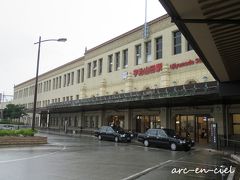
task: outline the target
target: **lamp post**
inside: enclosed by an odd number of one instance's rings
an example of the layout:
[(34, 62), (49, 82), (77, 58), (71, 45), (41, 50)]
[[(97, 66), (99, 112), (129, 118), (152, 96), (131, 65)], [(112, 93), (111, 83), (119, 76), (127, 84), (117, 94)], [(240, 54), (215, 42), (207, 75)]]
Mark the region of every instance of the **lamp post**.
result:
[(52, 39), (41, 40), (41, 36), (39, 36), (39, 41), (34, 43), (34, 44), (38, 44), (38, 49), (37, 64), (36, 72), (35, 85), (34, 97), (33, 108), (33, 113), (32, 126), (32, 130), (36, 129), (35, 128), (35, 124), (36, 112), (37, 96), (38, 82), (39, 63), (40, 57), (40, 50), (41, 44), (42, 42), (51, 41), (65, 42), (67, 40), (66, 38)]

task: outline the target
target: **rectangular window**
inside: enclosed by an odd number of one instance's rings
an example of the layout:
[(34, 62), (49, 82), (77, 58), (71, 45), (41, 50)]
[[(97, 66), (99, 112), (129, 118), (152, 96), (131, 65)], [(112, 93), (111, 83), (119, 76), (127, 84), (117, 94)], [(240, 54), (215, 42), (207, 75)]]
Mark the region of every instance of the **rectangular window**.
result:
[(68, 73), (67, 76), (67, 86), (71, 85), (70, 84), (70, 73)]
[(48, 89), (50, 92), (51, 88), (51, 80), (49, 80), (49, 84)]
[(87, 77), (90, 78), (91, 76), (91, 63), (88, 63), (88, 72)]
[(118, 53), (115, 53), (115, 71), (121, 70), (120, 69), (120, 52), (116, 52)]
[(103, 59), (102, 58), (98, 60), (98, 75), (101, 75), (102, 73), (102, 67)]
[(176, 31), (174, 32), (173, 33), (173, 38), (174, 48), (173, 46), (174, 50), (174, 55), (182, 53), (181, 52), (181, 32), (180, 31)]
[(108, 58), (108, 72), (112, 72), (113, 62), (113, 55), (109, 55)]
[(62, 76), (59, 76), (59, 88), (61, 88), (61, 86)]
[(53, 78), (53, 91), (55, 88), (55, 78)]
[(60, 78), (56, 77), (56, 83), (55, 88), (58, 89), (58, 83), (59, 79)]
[(161, 59), (162, 57), (162, 37), (156, 38), (156, 42), (155, 40), (156, 44), (156, 59)]
[(84, 68), (82, 68), (81, 73), (81, 82), (84, 82)]
[(136, 62), (136, 65), (138, 65), (142, 64), (141, 55), (141, 45), (139, 45), (135, 46)]
[(151, 41), (149, 41), (145, 43), (145, 56), (146, 62), (151, 62), (152, 61), (151, 50)]
[(66, 74), (64, 74), (64, 88), (66, 85)]
[(123, 50), (123, 67), (124, 69), (128, 67), (128, 49), (124, 49), (126, 50)]
[(80, 81), (80, 69), (78, 69), (77, 72), (77, 82), (79, 85)]
[(193, 50), (193, 49), (190, 43), (188, 41), (187, 44), (187, 51), (189, 51)]
[(75, 84), (74, 83), (74, 72), (71, 72), (71, 85)]
[(97, 61), (95, 61), (97, 60), (93, 61), (93, 77), (96, 77), (97, 73)]

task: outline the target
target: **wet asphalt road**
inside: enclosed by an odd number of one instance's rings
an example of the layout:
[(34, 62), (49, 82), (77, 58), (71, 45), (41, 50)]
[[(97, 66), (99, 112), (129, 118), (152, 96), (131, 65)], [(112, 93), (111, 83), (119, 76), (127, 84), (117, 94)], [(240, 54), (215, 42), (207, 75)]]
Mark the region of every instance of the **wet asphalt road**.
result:
[[(80, 137), (70, 137), (41, 134), (48, 137), (49, 145), (22, 147), (0, 147), (0, 180), (88, 180), (116, 180), (127, 179), (130, 177), (135, 177), (142, 180), (158, 180), (165, 179), (173, 180), (177, 179), (181, 180), (190, 179), (222, 179), (221, 174), (215, 174), (212, 172), (195, 174), (197, 173), (192, 172), (176, 174), (172, 174), (173, 169), (177, 170), (185, 168), (192, 169), (200, 168), (211, 169), (217, 168), (222, 165), (226, 165), (228, 168), (236, 166), (235, 162), (230, 160), (228, 156), (205, 150), (196, 148), (197, 149), (188, 152), (180, 151), (172, 151), (165, 149), (150, 147), (144, 147), (140, 144), (118, 143), (107, 141), (98, 141), (97, 138), (84, 136)], [(222, 178), (227, 180), (227, 175)], [(143, 173), (149, 170), (146, 174)]]

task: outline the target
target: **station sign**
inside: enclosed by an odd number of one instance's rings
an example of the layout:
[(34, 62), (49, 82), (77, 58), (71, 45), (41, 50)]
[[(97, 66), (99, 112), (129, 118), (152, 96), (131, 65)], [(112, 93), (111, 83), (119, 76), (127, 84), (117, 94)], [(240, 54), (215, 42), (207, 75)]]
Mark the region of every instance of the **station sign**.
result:
[[(133, 71), (133, 75), (136, 76), (134, 77), (147, 75), (162, 71), (163, 67), (163, 64), (161, 63), (159, 63), (154, 65), (143, 67), (145, 68), (134, 69)], [(185, 67), (190, 66), (196, 64), (202, 63), (201, 59), (199, 58), (195, 58), (197, 59), (191, 60), (191, 59), (180, 63), (176, 63), (170, 64), (170, 68), (171, 70), (175, 70)]]

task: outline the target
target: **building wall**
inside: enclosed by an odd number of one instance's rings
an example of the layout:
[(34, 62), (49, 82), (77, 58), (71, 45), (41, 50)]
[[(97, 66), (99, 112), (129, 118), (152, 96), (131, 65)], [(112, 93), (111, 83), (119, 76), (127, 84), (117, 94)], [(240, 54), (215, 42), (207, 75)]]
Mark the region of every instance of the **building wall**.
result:
[[(187, 42), (181, 34), (181, 40), (182, 53), (173, 56), (173, 32), (177, 30), (177, 27), (173, 24), (168, 16), (164, 16), (150, 22), (149, 23), (149, 37), (146, 39), (143, 38), (143, 26), (141, 26), (87, 51), (84, 56), (39, 76), (38, 97), (37, 107), (46, 107), (49, 103), (66, 101), (96, 96), (143, 90), (148, 88), (152, 89), (157, 88), (185, 84), (192, 80), (197, 82), (210, 81), (214, 80), (212, 76), (201, 62), (183, 66), (176, 69), (171, 68), (174, 63), (179, 64), (190, 60), (194, 61), (199, 58), (193, 50), (187, 52)], [(35, 79), (33, 78), (14, 87), (14, 104), (25, 104), (27, 108), (33, 108), (33, 100)], [(151, 40), (152, 62), (144, 62), (136, 66), (136, 57), (135, 45), (141, 45), (142, 49), (141, 53), (142, 57), (142, 62), (145, 58), (145, 43)], [(151, 73), (146, 75), (134, 76), (134, 71), (146, 68), (157, 64), (161, 64), (163, 69), (159, 72)], [(93, 77), (93, 62), (98, 60), (103, 58), (102, 74), (98, 76), (98, 69), (96, 77)], [(156, 48), (155, 39), (162, 36), (162, 58), (156, 60)], [(128, 49), (128, 66), (123, 69), (123, 51)], [(114, 55), (119, 52), (120, 54), (120, 68), (117, 70), (114, 69), (115, 65), (115, 60)], [(113, 56), (113, 71), (108, 73), (108, 57), (112, 54)], [(78, 83), (77, 74), (78, 70), (82, 71), (84, 68), (84, 82)], [(52, 86), (58, 77), (58, 82), (61, 76), (61, 88)], [(91, 63), (91, 77), (88, 79), (88, 64)], [(64, 76), (66, 75), (67, 80), (69, 75), (70, 78), (69, 84), (64, 85)], [(72, 84), (72, 74), (74, 75)], [(48, 84), (48, 88), (44, 87)]]
[[(148, 23), (149, 29), (149, 37), (144, 39), (143, 36), (143, 26), (140, 26), (102, 44), (86, 51), (84, 56), (52, 70), (39, 76), (38, 94), (37, 107), (46, 107), (51, 103), (61, 102), (93, 97), (145, 90), (187, 84), (196, 82), (197, 83), (215, 80), (193, 50), (188, 49), (188, 43), (185, 38), (181, 34), (181, 53), (174, 55), (174, 38), (173, 34), (178, 30), (169, 17), (165, 15), (154, 20)], [(134, 109), (100, 109), (96, 111), (82, 111), (71, 113), (62, 112), (56, 113), (36, 114), (36, 126), (45, 127), (62, 131), (80, 132), (82, 128), (86, 131), (95, 129), (104, 125), (109, 125), (112, 123), (118, 123), (122, 128), (136, 132), (144, 132), (147, 128), (158, 127), (176, 128), (178, 122), (178, 118), (188, 116), (194, 120), (192, 122), (195, 129), (194, 136), (199, 134), (198, 118), (209, 118), (209, 123), (214, 122), (218, 124), (218, 134), (227, 137), (235, 136), (240, 134), (240, 120), (236, 119), (240, 116), (240, 104), (230, 105), (218, 104), (214, 105), (179, 107), (167, 107), (151, 108), (151, 104), (148, 108)], [(33, 107), (33, 100), (35, 79), (33, 78), (14, 87), (14, 104), (23, 104), (30, 109)], [(156, 39), (162, 36), (162, 57), (157, 58), (156, 53)], [(141, 53), (142, 63), (136, 65), (136, 46), (141, 45)], [(146, 61), (146, 44), (151, 40), (151, 61)], [(124, 50), (128, 50), (128, 66), (123, 65)], [(115, 69), (116, 63), (116, 53), (119, 53), (120, 61), (119, 68)], [(108, 72), (109, 68), (109, 55), (112, 55), (112, 72)], [(23, 117), (23, 121), (31, 123), (31, 112), (29, 117)], [(99, 62), (102, 58), (102, 73), (99, 73)], [(91, 67), (90, 77), (88, 77), (89, 72), (88, 69), (90, 63)], [(232, 119), (235, 114), (236, 120)], [(93, 75), (96, 68), (96, 75)], [(77, 73), (80, 72), (80, 79)], [(96, 61), (96, 67), (93, 67)]]

